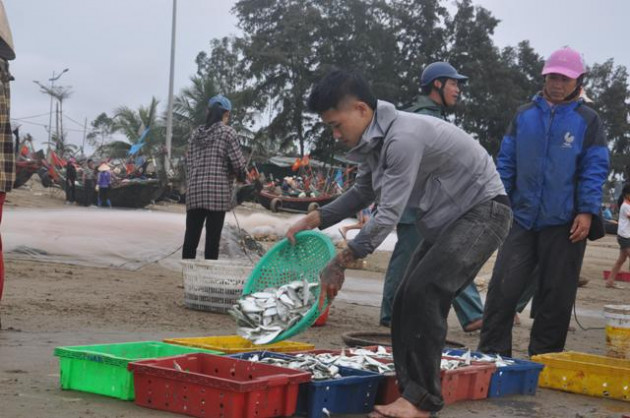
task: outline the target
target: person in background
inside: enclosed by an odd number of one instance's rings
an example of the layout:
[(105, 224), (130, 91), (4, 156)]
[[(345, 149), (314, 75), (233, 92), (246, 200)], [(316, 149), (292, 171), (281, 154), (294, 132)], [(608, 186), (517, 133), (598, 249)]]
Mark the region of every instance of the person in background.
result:
[(68, 161), (66, 165), (65, 187), (66, 189), (66, 204), (71, 204), (75, 202), (76, 198), (76, 189), (77, 171), (75, 165), (74, 165), (76, 161), (74, 157), (71, 157)]
[(616, 288), (615, 280), (626, 259), (630, 258), (630, 185), (626, 184), (623, 188), (622, 193), (624, 199), (620, 208), (619, 213), (617, 233), (617, 239), (620, 249), (618, 258), (611, 270), (610, 274), (606, 280), (606, 287), (611, 288)]
[(185, 160), (187, 183), (186, 205), (187, 209), (185, 237), (182, 252), (182, 259), (195, 259), (204, 224), (206, 228), (204, 259), (218, 259), (220, 239), (226, 212), (232, 209), (233, 182), (235, 178), (243, 182), (246, 175), (246, 162), (242, 153), (236, 132), (228, 123), (232, 106), (230, 100), (220, 94), (210, 99), (206, 122), (194, 130), (189, 141)]
[(98, 188), (97, 204), (100, 208), (105, 202), (109, 208), (113, 207), (109, 198), (109, 193), (112, 181), (111, 169), (108, 164), (104, 163), (99, 166), (98, 171), (98, 182), (97, 180)]
[(563, 48), (552, 53), (543, 68), (544, 83), (542, 92), (536, 95), (531, 102), (519, 108), (503, 139), (497, 161), (497, 167), (513, 208), (514, 222), (507, 238), (499, 251), (488, 290), (478, 351), (506, 356), (512, 356), (512, 327), (518, 301), (532, 281), (536, 280), (534, 319), (528, 350), (530, 356), (540, 354), (563, 351), (570, 323), (587, 238), (591, 229), (593, 216), (598, 216), (602, 200), (602, 189), (609, 171), (609, 153), (602, 122), (598, 114), (579, 97), (586, 69), (580, 54), (569, 48)]
[(371, 215), (371, 208), (365, 208), (359, 212), (358, 211), (357, 218), (358, 222), (354, 224), (347, 225), (340, 228), (339, 227), (339, 231), (343, 239), (346, 240), (346, 235), (349, 230), (360, 229), (368, 222)]
[(612, 212), (609, 205), (602, 205), (602, 211), (601, 209), (602, 215), (604, 220), (611, 221), (614, 219), (613, 216)]
[[(460, 85), (468, 79), (447, 62), (435, 62), (428, 65), (421, 74), (421, 94), (415, 104), (405, 111), (432, 116), (446, 120), (447, 109), (455, 106), (459, 97)], [(402, 279), (413, 252), (421, 242), (422, 238), (416, 227), (417, 210), (410, 208), (406, 208), (396, 227), (398, 240), (393, 251), (385, 277), (380, 317), (380, 324), (389, 328), (395, 294)], [(472, 282), (460, 292), (453, 302), (453, 307), (464, 331), (470, 332), (478, 330), (482, 327), (483, 304), (475, 284)]]
[(95, 165), (92, 159), (88, 159), (85, 166), (83, 168), (82, 178), (84, 197), (85, 201), (84, 205), (89, 207), (94, 204), (94, 197), (96, 185), (96, 174)]
[[(6, 193), (10, 192), (13, 186), (15, 179), (15, 153), (10, 120), (10, 82), (13, 78), (10, 73), (8, 61), (15, 59), (15, 55), (11, 31), (2, 1), (0, 0), (0, 221), (1, 223), (3, 207), (6, 197)], [(2, 252), (2, 242), (0, 236), (0, 299), (1, 301), (4, 285), (4, 262)], [(1, 315), (0, 317), (0, 330), (1, 328)]]

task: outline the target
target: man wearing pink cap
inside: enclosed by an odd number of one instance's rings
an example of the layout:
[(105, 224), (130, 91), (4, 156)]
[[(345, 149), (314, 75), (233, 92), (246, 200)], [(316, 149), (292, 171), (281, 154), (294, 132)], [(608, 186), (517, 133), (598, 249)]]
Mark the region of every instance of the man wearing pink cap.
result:
[[(598, 215), (602, 198), (602, 187), (607, 177), (609, 168), (609, 154), (601, 120), (596, 112), (585, 104), (580, 97), (585, 71), (583, 60), (578, 52), (569, 48), (563, 48), (551, 54), (543, 69), (544, 83), (542, 92), (536, 95), (531, 102), (519, 108), (502, 142), (497, 162), (497, 168), (512, 204), (514, 220), (510, 233), (499, 251), (488, 291), (479, 346), (481, 352), (512, 356), (512, 325), (519, 297), (532, 280), (538, 280), (537, 305), (528, 350), (530, 355), (563, 351), (576, 293), (585, 246), (594, 215)], [(540, 273), (532, 274), (537, 265)]]

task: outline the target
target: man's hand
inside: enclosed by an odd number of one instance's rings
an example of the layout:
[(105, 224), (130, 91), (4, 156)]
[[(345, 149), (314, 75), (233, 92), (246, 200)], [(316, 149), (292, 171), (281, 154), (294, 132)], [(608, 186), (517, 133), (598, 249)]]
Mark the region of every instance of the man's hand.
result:
[(573, 224), (570, 230), (570, 236), (569, 238), (572, 243), (576, 243), (583, 240), (587, 238), (589, 231), (592, 219), (592, 214), (588, 213), (581, 213), (576, 216), (574, 220)]
[(345, 270), (348, 265), (356, 259), (350, 249), (345, 249), (332, 259), (320, 274), (320, 286), (319, 309), (322, 309), (326, 295), (331, 302), (332, 302), (343, 285), (345, 278)]
[(301, 231), (313, 229), (319, 226), (321, 222), (320, 214), (318, 210), (314, 210), (304, 217), (292, 225), (287, 231), (286, 236), (292, 244), (295, 244), (295, 234)]

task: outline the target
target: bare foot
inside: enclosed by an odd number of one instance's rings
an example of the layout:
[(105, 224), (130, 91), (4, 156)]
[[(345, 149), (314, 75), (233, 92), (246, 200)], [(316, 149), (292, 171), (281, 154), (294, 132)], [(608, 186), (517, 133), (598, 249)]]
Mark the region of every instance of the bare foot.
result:
[(374, 411), (367, 415), (368, 418), (388, 418), (376, 411)]
[(483, 322), (481, 318), (470, 323), (464, 327), (464, 330), (467, 332), (473, 332), (478, 330), (482, 328)]
[(621, 289), (625, 288), (624, 287), (618, 284), (613, 281), (608, 281), (607, 279), (605, 287), (608, 288)]
[(379, 405), (375, 406), (375, 411), (388, 418), (430, 418), (430, 413), (419, 409), (407, 400), (401, 397), (392, 403), (387, 405)]

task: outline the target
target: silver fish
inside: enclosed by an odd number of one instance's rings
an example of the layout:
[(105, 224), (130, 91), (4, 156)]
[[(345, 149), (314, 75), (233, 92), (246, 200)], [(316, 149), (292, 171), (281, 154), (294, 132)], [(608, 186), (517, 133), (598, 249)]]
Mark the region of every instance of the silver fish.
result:
[(309, 282), (305, 280), (296, 280), (277, 288), (267, 288), (262, 291), (243, 296), (234, 307), (228, 311), (235, 318), (239, 328), (236, 333), (257, 344), (264, 344), (272, 341), (282, 332), (293, 326), (303, 318), (316, 301), (316, 292), (312, 292), (319, 284)]

